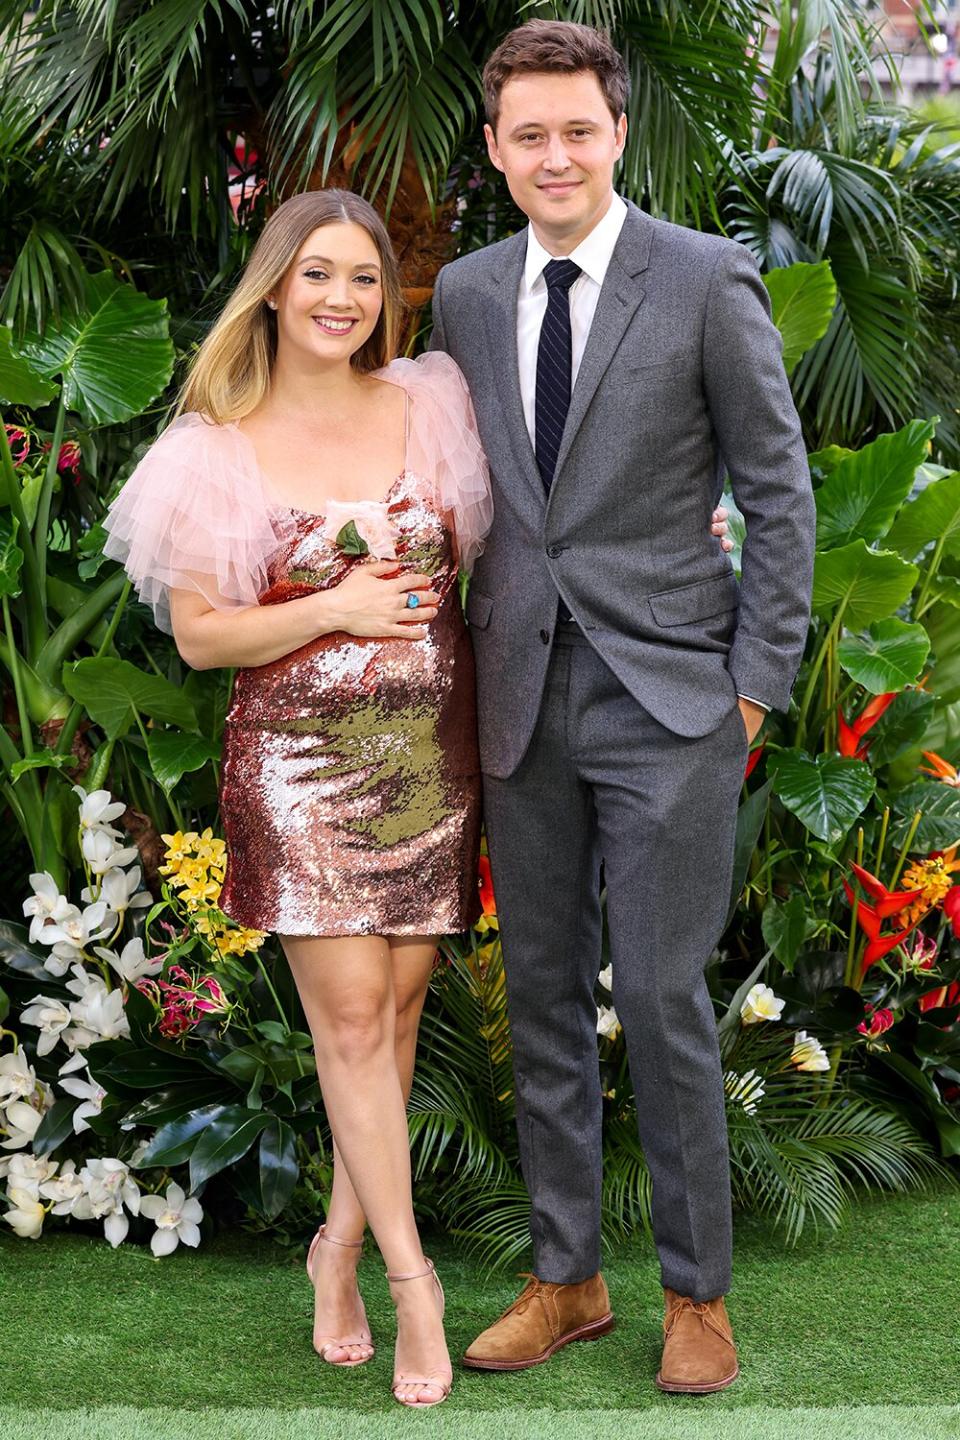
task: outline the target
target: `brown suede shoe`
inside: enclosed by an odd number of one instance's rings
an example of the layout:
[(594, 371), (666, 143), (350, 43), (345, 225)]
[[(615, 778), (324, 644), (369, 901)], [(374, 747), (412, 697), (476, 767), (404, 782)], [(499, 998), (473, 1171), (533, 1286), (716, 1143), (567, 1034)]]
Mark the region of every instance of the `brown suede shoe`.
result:
[(484, 1331), (468, 1348), (463, 1358), (464, 1365), (483, 1370), (509, 1371), (532, 1367), (547, 1360), (558, 1350), (572, 1341), (594, 1339), (611, 1330), (614, 1324), (606, 1284), (599, 1273), (575, 1285), (542, 1282), (532, 1275), (522, 1293), (494, 1324)]
[(665, 1311), (664, 1330), (665, 1340), (660, 1371), (656, 1377), (656, 1384), (661, 1390), (673, 1393), (710, 1393), (727, 1387), (738, 1377), (739, 1369), (731, 1327), (722, 1296), (706, 1302), (696, 1302), (664, 1287)]

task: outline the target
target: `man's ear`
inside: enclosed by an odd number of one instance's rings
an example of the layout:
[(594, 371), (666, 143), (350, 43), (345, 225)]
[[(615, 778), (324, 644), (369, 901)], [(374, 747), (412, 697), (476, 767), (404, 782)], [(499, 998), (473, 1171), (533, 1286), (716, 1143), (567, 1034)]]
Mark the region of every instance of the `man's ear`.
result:
[(628, 124), (626, 115), (625, 113), (620, 116), (616, 126), (616, 141), (617, 151), (616, 158), (619, 159), (622, 155), (626, 143), (627, 129)]
[(499, 151), (494, 131), (488, 123), (484, 125), (484, 136), (486, 141), (489, 158), (494, 167), (504, 173), (504, 166)]

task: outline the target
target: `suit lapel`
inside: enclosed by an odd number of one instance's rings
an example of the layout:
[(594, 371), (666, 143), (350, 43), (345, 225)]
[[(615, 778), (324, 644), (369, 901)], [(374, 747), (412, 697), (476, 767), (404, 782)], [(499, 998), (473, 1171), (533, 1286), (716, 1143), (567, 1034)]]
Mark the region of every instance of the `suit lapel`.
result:
[(502, 404), (502, 416), (521, 469), (541, 506), (545, 503), (546, 496), (525, 421), (520, 387), (517, 342), (517, 314), (519, 290), (526, 254), (526, 228), (513, 237), (501, 253), (501, 258), (495, 272), (489, 274), (487, 284), (488, 303), (485, 308), (485, 320), (491, 354), (494, 358), (495, 377)]
[(652, 223), (637, 207), (628, 202), (628, 211), (603, 282), (571, 400), (558, 455), (551, 495), (555, 492), (565, 462), (577, 433), (585, 418), (594, 395), (629, 325), (645, 296), (643, 273), (647, 268), (652, 236)]

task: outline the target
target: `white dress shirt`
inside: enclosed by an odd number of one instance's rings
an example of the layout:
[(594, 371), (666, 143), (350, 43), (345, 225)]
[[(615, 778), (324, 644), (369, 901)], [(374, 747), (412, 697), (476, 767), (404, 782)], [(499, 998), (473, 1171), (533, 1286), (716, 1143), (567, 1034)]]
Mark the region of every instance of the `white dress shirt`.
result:
[[(581, 268), (581, 273), (569, 290), (571, 334), (571, 392), (575, 385), (605, 276), (627, 214), (627, 206), (615, 192), (607, 210), (588, 235), (566, 257)], [(535, 449), (535, 410), (537, 362), (540, 332), (548, 301), (548, 290), (543, 274), (546, 266), (554, 257), (541, 245), (530, 223), (527, 230), (527, 246), (525, 264), (519, 287), (517, 314), (517, 345), (520, 387), (525, 423), (532, 444)], [(753, 700), (765, 709), (770, 709), (763, 701)]]

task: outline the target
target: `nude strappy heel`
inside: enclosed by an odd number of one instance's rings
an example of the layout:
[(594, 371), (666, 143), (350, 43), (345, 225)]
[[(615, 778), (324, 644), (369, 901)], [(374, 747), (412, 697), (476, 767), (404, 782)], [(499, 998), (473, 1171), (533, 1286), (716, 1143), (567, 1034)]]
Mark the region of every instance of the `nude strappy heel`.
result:
[[(365, 1327), (359, 1335), (342, 1337), (330, 1336), (322, 1336), (320, 1345), (314, 1338), (314, 1347), (320, 1356), (326, 1363), (340, 1367), (349, 1368), (367, 1363), (373, 1356), (375, 1349), (369, 1329)], [(314, 1283), (312, 1265), (317, 1246), (321, 1240), (334, 1245), (363, 1250), (363, 1241), (349, 1241), (337, 1238), (326, 1233), (326, 1224), (319, 1228), (310, 1244), (306, 1261), (306, 1269), (311, 1282)], [(335, 1348), (344, 1348), (349, 1346), (361, 1346), (368, 1347), (370, 1353), (358, 1359), (331, 1360), (327, 1352)]]
[[(427, 1408), (441, 1403), (448, 1398), (452, 1387), (452, 1373), (449, 1381), (435, 1375), (425, 1376), (409, 1376), (395, 1373), (391, 1388), (394, 1398), (401, 1404), (409, 1408)], [(388, 1282), (399, 1282), (421, 1278), (428, 1275), (432, 1275), (442, 1318), (445, 1310), (445, 1298), (443, 1288), (432, 1261), (425, 1258), (426, 1269), (405, 1274), (391, 1274), (385, 1271)], [(442, 1392), (439, 1399), (422, 1401), (401, 1398), (397, 1393), (399, 1387), (408, 1385), (430, 1386)]]

